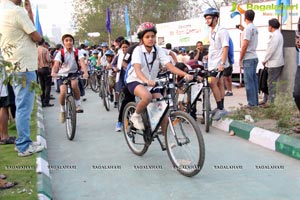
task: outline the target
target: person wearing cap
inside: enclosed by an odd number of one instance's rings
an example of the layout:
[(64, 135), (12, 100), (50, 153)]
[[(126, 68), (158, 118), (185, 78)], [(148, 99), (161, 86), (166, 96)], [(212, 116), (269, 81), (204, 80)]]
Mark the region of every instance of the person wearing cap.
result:
[(0, 3), (0, 47), (2, 50), (12, 45), (15, 48), (10, 48), (10, 53), (12, 54), (3, 53), (4, 60), (14, 63), (14, 67), (17, 67), (14, 72), (15, 78), (21, 80), (25, 80), (25, 82), (19, 81), (14, 82), (13, 87), (15, 96), (16, 114), (15, 119), (17, 132), (18, 136), (15, 142), (18, 155), (22, 157), (31, 155), (34, 153), (42, 151), (45, 148), (39, 143), (33, 142), (30, 137), (31, 132), (30, 127), (31, 115), (33, 108), (35, 97), (35, 91), (31, 91), (32, 82), (36, 82), (36, 71), (38, 68), (38, 56), (36, 43), (40, 44), (44, 43), (44, 39), (42, 37), (37, 31), (33, 22), (33, 14), (30, 2), (29, 0), (25, 0), (24, 8), (20, 6), (22, 2), (21, 0), (7, 0)]
[[(113, 102), (114, 100), (114, 96), (117, 96), (116, 95), (115, 85), (116, 83), (116, 74), (113, 68), (112, 64), (113, 58), (114, 60), (115, 53), (111, 50), (110, 49), (106, 51), (104, 56), (105, 58), (101, 64), (102, 65), (104, 69), (108, 71), (108, 81), (110, 96), (110, 101)], [(114, 104), (116, 105), (116, 101)], [(114, 94), (115, 92), (115, 95)]]
[(101, 45), (102, 51), (101, 55), (99, 52), (98, 56), (97, 63), (96, 65), (99, 66), (103, 65), (100, 63), (104, 63), (106, 62), (106, 58), (105, 54), (108, 49), (109, 51), (109, 48), (107, 42), (103, 42)]
[(219, 18), (219, 14), (220, 14), (218, 10), (214, 8), (209, 8), (204, 12), (204, 16), (206, 23), (209, 27), (209, 45), (210, 43), (208, 54), (206, 57), (208, 58), (208, 71), (219, 71), (211, 76), (210, 87), (214, 96), (217, 106), (212, 112), (213, 116), (213, 120), (220, 120), (223, 116), (227, 114), (227, 112), (224, 108), (224, 96), (225, 96), (223, 72), (225, 68), (229, 67), (228, 57), (229, 41), (229, 35), (228, 30), (218, 24)]
[[(192, 80), (193, 76), (186, 73), (180, 70), (173, 65), (172, 64), (162, 48), (156, 45), (156, 35), (157, 31), (156, 27), (153, 23), (149, 22), (143, 22), (139, 27), (137, 32), (138, 38), (140, 41), (139, 45), (133, 50), (131, 62), (132, 66), (128, 71), (128, 76), (126, 80), (128, 89), (130, 93), (140, 98), (140, 100), (137, 104), (136, 109), (130, 119), (136, 129), (142, 130), (145, 128), (141, 117), (141, 114), (153, 98), (160, 98), (161, 96), (159, 89), (154, 89), (155, 84), (155, 80), (158, 74), (160, 64), (164, 65), (173, 73), (177, 75), (185, 77), (188, 80)], [(167, 122), (165, 118), (162, 124), (162, 130), (166, 130), (165, 129)], [(143, 83), (148, 84), (144, 87)]]
[(88, 58), (90, 59), (88, 59), (91, 67), (92, 68), (96, 67), (97, 62), (98, 54), (99, 53), (97, 49), (95, 49), (92, 51), (92, 55)]
[[(64, 46), (62, 50), (57, 52), (51, 75), (53, 77), (57, 77), (61, 75), (75, 78), (71, 80), (71, 83), (74, 94), (76, 109), (77, 114), (83, 112), (81, 105), (80, 94), (80, 90), (78, 85), (78, 81), (77, 77), (79, 76), (78, 71), (80, 70), (79, 66), (83, 72), (83, 78), (86, 79), (88, 78), (87, 68), (84, 61), (84, 55), (79, 52), (81, 51), (74, 49), (74, 37), (70, 34), (64, 34), (62, 37), (62, 42)], [(62, 80), (59, 79), (60, 84), (60, 95), (59, 99), (60, 105), (60, 122), (63, 123), (65, 122), (65, 96), (67, 92), (67, 85), (62, 84)], [(62, 56), (62, 52), (64, 52), (64, 56)], [(75, 55), (77, 51), (78, 55)]]
[(241, 50), (239, 60), (240, 69), (244, 71), (244, 80), (245, 88), (246, 92), (247, 102), (246, 108), (252, 108), (258, 105), (258, 78), (256, 74), (258, 62), (258, 58), (256, 53), (256, 49), (258, 44), (258, 32), (257, 28), (253, 23), (254, 18), (256, 13), (252, 10), (247, 10), (244, 15), (244, 20), (247, 25), (244, 29), (243, 26), (239, 26), (242, 31), (243, 29), (243, 36)]
[(280, 24), (278, 20), (274, 18), (270, 19), (268, 23), (269, 23), (268, 30), (271, 34), (270, 35), (266, 52), (263, 62), (262, 61), (263, 66), (267, 67), (268, 75), (267, 83), (268, 87), (268, 94), (267, 103), (262, 106), (267, 107), (270, 103), (274, 103), (274, 100), (276, 96), (276, 85), (284, 65), (283, 50), (283, 37), (279, 28), (280, 28)]
[(190, 58), (186, 53), (186, 49), (185, 47), (181, 47), (179, 51), (179, 54), (177, 56), (177, 60), (178, 62), (187, 63), (190, 59)]

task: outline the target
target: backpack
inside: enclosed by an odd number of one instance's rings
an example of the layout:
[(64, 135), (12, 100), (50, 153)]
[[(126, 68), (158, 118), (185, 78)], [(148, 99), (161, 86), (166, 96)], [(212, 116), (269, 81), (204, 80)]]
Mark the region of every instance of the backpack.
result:
[(268, 94), (268, 87), (267, 83), (268, 75), (268, 71), (266, 67), (262, 69), (259, 69), (258, 74), (259, 90), (259, 92), (264, 92), (262, 93)]
[[(78, 71), (82, 70), (81, 69), (81, 65), (80, 67), (78, 60), (79, 60), (79, 55), (78, 57), (79, 51), (76, 47), (74, 55), (76, 63), (78, 67)], [(61, 64), (65, 63), (64, 62), (64, 58), (65, 54), (64, 49), (63, 47), (61, 50)]]
[(228, 58), (229, 64), (232, 64), (230, 65), (234, 64), (234, 47), (233, 42), (230, 36), (229, 38), (229, 43), (228, 54)]
[[(127, 81), (129, 70), (130, 70), (132, 66), (131, 63), (131, 59), (132, 53), (137, 46), (138, 46), (140, 45), (136, 45), (130, 50), (132, 50), (131, 54), (128, 59), (126, 59), (127, 64), (128, 62), (124, 77), (124, 82), (125, 84), (127, 83), (126, 79)], [(156, 58), (157, 54), (157, 50), (154, 44), (153, 48), (154, 47), (153, 61), (151, 62), (154, 62)], [(126, 57), (127, 52), (125, 55)]]

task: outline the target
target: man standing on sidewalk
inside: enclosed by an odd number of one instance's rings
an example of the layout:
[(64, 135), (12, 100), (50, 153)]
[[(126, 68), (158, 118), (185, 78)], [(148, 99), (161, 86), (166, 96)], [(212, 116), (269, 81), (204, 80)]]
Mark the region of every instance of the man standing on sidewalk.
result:
[(25, 0), (25, 5), (26, 13), (22, 7), (20, 7), (22, 0), (5, 0), (0, 3), (0, 48), (3, 50), (12, 44), (11, 55), (3, 54), (4, 59), (14, 65), (20, 68), (13, 72), (16, 77), (22, 80), (25, 79), (25, 83), (14, 81), (13, 86), (15, 95), (16, 113), (16, 126), (18, 137), (16, 140), (16, 147), (18, 151), (18, 156), (28, 156), (34, 153), (42, 151), (44, 147), (37, 143), (30, 140), (30, 119), (35, 96), (35, 92), (30, 90), (32, 82), (36, 82), (36, 72), (38, 63), (36, 41), (40, 44), (44, 42), (44, 40), (34, 27), (33, 19), (33, 15), (30, 2), (29, 0)]
[(264, 106), (268, 106), (269, 103), (273, 103), (275, 98), (276, 92), (276, 85), (284, 65), (283, 50), (283, 37), (279, 29), (280, 25), (279, 21), (274, 18), (269, 20), (269, 24), (268, 29), (271, 34), (266, 53), (264, 60), (262, 63), (268, 70), (268, 77), (267, 81), (268, 89), (268, 97), (267, 104), (264, 104)]
[(253, 10), (247, 10), (245, 13), (245, 18), (244, 20), (246, 24), (245, 30), (241, 25), (241, 30), (244, 30), (244, 37), (242, 43), (239, 62), (240, 68), (244, 70), (244, 78), (247, 100), (248, 102), (247, 107), (251, 107), (259, 105), (258, 104), (258, 79), (256, 73), (256, 71), (258, 63), (258, 58), (256, 52), (256, 50), (258, 42), (258, 31), (256, 27), (253, 23), (254, 18), (255, 14)]
[(41, 99), (42, 105), (42, 107), (51, 107), (55, 104), (50, 104), (50, 99), (51, 83), (52, 79), (51, 74), (51, 60), (50, 53), (46, 47), (45, 41), (44, 43), (39, 45), (38, 48), (38, 77), (39, 81), (42, 91)]

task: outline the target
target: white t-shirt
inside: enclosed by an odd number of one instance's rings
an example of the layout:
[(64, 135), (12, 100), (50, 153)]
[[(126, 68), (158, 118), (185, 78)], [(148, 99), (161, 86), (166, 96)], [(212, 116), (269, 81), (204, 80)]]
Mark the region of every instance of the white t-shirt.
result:
[[(160, 47), (156, 45), (155, 44), (156, 49), (156, 53), (154, 47), (152, 47), (152, 49), (150, 53), (148, 53), (144, 45), (138, 45), (134, 50), (132, 54), (132, 58), (131, 62), (132, 66), (129, 70), (128, 73), (127, 83), (130, 83), (136, 81), (142, 83), (143, 83), (143, 81), (137, 77), (136, 73), (133, 66), (135, 64), (141, 64), (141, 70), (144, 75), (150, 80), (155, 80), (158, 74), (159, 70), (159, 64), (165, 65), (170, 62), (169, 58), (166, 55), (164, 50)], [(155, 52), (156, 54), (156, 58), (152, 65), (150, 64), (153, 60), (153, 56)], [(149, 91), (152, 87), (148, 87)]]
[[(64, 48), (64, 62), (60, 68), (59, 69), (58, 74), (62, 74), (66, 75), (70, 73), (75, 73), (78, 71), (78, 67), (75, 58), (75, 51), (74, 47), (71, 53), (68, 52), (66, 48)], [(57, 61), (59, 61), (61, 64), (62, 60), (61, 51), (58, 51), (56, 55), (54, 60)], [(85, 56), (79, 51), (78, 52), (78, 62), (80, 62), (80, 58), (81, 59)]]
[(20, 63), (20, 72), (30, 71), (34, 71), (38, 69), (38, 54), (36, 45), (33, 41), (30, 36), (36, 29), (33, 23), (30, 19), (27, 13), (24, 8), (16, 5), (10, 1), (2, 1), (0, 5), (0, 48), (4, 48), (10, 45), (14, 46), (11, 51), (12, 55), (3, 54), (4, 59), (13, 63)]
[[(228, 31), (224, 28), (218, 25), (217, 25), (212, 33), (210, 30), (209, 40), (209, 44), (208, 63), (208, 70), (210, 71), (218, 68), (220, 65), (222, 61), (222, 55), (224, 47), (229, 47), (229, 35)], [(225, 68), (229, 66), (228, 60), (228, 56), (227, 58), (224, 66)]]

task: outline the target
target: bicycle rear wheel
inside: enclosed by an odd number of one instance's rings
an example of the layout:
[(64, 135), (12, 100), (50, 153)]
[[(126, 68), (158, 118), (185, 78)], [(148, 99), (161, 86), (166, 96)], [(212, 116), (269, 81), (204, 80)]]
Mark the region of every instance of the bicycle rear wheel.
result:
[(203, 96), (204, 94), (203, 102), (204, 100), (203, 105), (203, 111), (204, 117), (205, 131), (208, 132), (209, 132), (210, 122), (210, 107), (209, 92), (209, 88), (204, 88), (204, 92)]
[(67, 138), (72, 141), (75, 135), (76, 129), (76, 110), (75, 101), (73, 97), (74, 96), (69, 95), (66, 99), (66, 108), (65, 112), (66, 118), (65, 124), (66, 128)]
[(190, 177), (194, 176), (199, 173), (203, 166), (205, 158), (205, 150), (204, 141), (199, 127), (196, 123), (194, 119), (187, 113), (180, 111), (176, 111), (171, 113), (168, 121), (168, 125), (165, 131), (166, 134), (165, 141), (168, 155), (175, 169), (185, 176)]
[(137, 130), (134, 128), (130, 120), (130, 118), (135, 111), (136, 107), (136, 103), (132, 102), (129, 102), (125, 107), (123, 113), (123, 118), (122, 122), (123, 126), (123, 132), (128, 146), (133, 153), (139, 156), (141, 156), (147, 152), (149, 146), (145, 143), (144, 139), (144, 135), (143, 131)]

